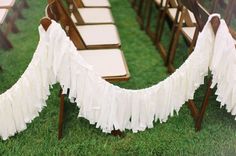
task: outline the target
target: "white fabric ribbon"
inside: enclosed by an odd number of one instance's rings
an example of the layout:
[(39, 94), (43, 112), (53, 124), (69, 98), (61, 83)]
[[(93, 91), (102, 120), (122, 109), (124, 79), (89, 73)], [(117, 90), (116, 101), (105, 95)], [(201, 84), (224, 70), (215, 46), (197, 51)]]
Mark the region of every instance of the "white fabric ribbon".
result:
[(203, 30), (199, 35), (196, 46), (194, 51), (183, 64), (179, 69), (163, 81), (151, 87), (143, 89), (137, 90), (122, 89), (107, 82), (100, 77), (94, 72), (92, 67), (83, 59), (76, 49), (59, 24), (53, 21), (46, 32), (40, 24), (39, 28), (40, 40), (38, 46), (30, 64), (17, 83), (4, 93), (0, 95), (0, 136), (5, 140), (16, 133), (26, 129), (26, 123), (30, 123), (46, 105), (46, 100), (50, 94), (49, 87), (59, 81), (65, 95), (69, 91), (69, 99), (73, 102), (75, 101), (80, 109), (78, 117), (83, 117), (89, 120), (91, 124), (96, 124), (96, 128), (101, 128), (103, 132), (110, 133), (114, 128), (123, 131), (130, 128), (133, 132), (143, 131), (147, 128), (152, 128), (154, 121), (166, 122), (169, 116), (173, 116), (175, 111), (177, 114), (182, 105), (189, 99), (193, 99), (195, 90), (204, 82), (204, 78), (208, 73), (208, 66), (212, 70), (213, 76), (213, 86), (217, 84), (217, 100), (222, 102), (222, 105), (227, 104), (227, 110), (232, 112), (236, 116), (236, 97), (235, 93), (236, 69), (236, 56), (234, 45), (224, 21), (223, 20), (215, 39), (211, 25), (209, 22), (213, 15), (209, 19)]

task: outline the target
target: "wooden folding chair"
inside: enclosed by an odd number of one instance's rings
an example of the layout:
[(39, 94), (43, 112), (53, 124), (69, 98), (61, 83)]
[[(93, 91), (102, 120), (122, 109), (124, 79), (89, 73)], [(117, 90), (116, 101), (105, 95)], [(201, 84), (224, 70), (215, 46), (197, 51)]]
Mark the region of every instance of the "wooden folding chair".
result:
[[(123, 53), (120, 49), (95, 49), (93, 50), (80, 50), (78, 51), (89, 63), (93, 65), (95, 70), (99, 73), (99, 75), (109, 82), (126, 81), (128, 80), (130, 76), (127, 65)], [(59, 17), (61, 13), (62, 9), (61, 11), (60, 5), (58, 1), (52, 1), (50, 2), (47, 8), (48, 17), (55, 20), (60, 22), (62, 26), (65, 30), (70, 38), (77, 47), (78, 48), (79, 43), (81, 42), (77, 43), (79, 41), (80, 35), (75, 27), (70, 23), (73, 21), (67, 20), (61, 20)], [(61, 94), (60, 99), (60, 107), (59, 124), (59, 128), (58, 137), (59, 139), (62, 137), (63, 115), (64, 117), (64, 95)], [(122, 132), (116, 131), (112, 132), (116, 135), (121, 133)]]
[[(206, 90), (204, 99), (201, 105), (201, 108), (198, 110), (194, 101), (193, 100), (189, 100), (188, 105), (190, 109), (195, 122), (195, 127), (196, 131), (200, 131), (202, 123), (203, 118), (209, 102), (209, 97), (211, 96), (211, 92), (212, 92), (210, 87), (211, 85), (211, 79), (212, 81), (211, 77), (208, 81), (207, 86), (207, 90)], [(202, 30), (205, 24), (208, 19), (209, 13), (195, 0), (181, 0), (181, 1), (184, 5), (186, 7), (193, 12), (196, 19), (198, 25), (199, 31), (203, 31)], [(216, 34), (217, 31), (220, 24), (220, 19), (217, 17), (213, 17), (211, 21), (211, 23), (214, 33)]]
[[(168, 72), (172, 73), (173, 72), (175, 71), (175, 68), (173, 64), (175, 56), (179, 38), (181, 33), (188, 45), (189, 49), (189, 54), (191, 53), (195, 45), (198, 35), (198, 30), (194, 16), (189, 10), (182, 6), (179, 18), (179, 22), (175, 22), (174, 27), (172, 33), (172, 37), (167, 57), (166, 64), (168, 68)], [(176, 18), (178, 18), (177, 16)]]
[(67, 0), (68, 6), (69, 6), (69, 10), (71, 15), (71, 18), (73, 22), (79, 25), (90, 24), (114, 24), (114, 22), (111, 11), (109, 8), (82, 8), (78, 7), (75, 1), (76, 0)]
[[(152, 40), (154, 43), (156, 40), (156, 39), (158, 27), (160, 25), (161, 13), (162, 12), (164, 11), (164, 8), (166, 4), (166, 0), (149, 0), (151, 1), (150, 4), (147, 9), (147, 24), (145, 29), (147, 34)], [(155, 19), (156, 27), (154, 33), (151, 29), (152, 18), (153, 10), (153, 6), (155, 6), (155, 8), (158, 12), (157, 11), (157, 15)]]
[(110, 8), (111, 6), (109, 2), (109, 0), (75, 0), (76, 3), (78, 7), (82, 8), (86, 7), (84, 8)]
[[(176, 45), (178, 37), (179, 34), (175, 34), (179, 28), (181, 24), (185, 23), (190, 24), (191, 22), (189, 21), (194, 21), (194, 17), (191, 12), (187, 10), (182, 14), (182, 13), (184, 10), (182, 5), (178, 3), (180, 2), (179, 1), (173, 0), (167, 0), (166, 3), (164, 10), (161, 14), (160, 23), (157, 27), (156, 38), (156, 47), (158, 48), (161, 55), (166, 65), (167, 65), (169, 55), (170, 47)], [(167, 21), (171, 28), (171, 37), (169, 47), (169, 49), (166, 49), (163, 44), (161, 38), (162, 40), (163, 31), (165, 23)], [(188, 18), (186, 17), (189, 16)]]
[(109, 24), (89, 25), (80, 25), (75, 26), (75, 25), (69, 16), (60, 0), (55, 0), (58, 2), (54, 3), (53, 2), (55, 8), (57, 8), (59, 14), (55, 14), (56, 18), (60, 21), (61, 21), (63, 27), (67, 26), (69, 30), (68, 30), (71, 35), (73, 35), (73, 33), (77, 32), (81, 35), (79, 35), (75, 44), (77, 48), (82, 49), (88, 49), (109, 48), (119, 48), (121, 45), (119, 35), (116, 26), (113, 24)]

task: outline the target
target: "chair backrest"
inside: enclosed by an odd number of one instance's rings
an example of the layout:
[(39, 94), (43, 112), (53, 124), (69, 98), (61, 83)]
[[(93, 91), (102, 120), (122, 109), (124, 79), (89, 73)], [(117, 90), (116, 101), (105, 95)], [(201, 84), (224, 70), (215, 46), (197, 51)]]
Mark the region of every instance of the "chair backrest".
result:
[[(209, 15), (210, 15), (203, 6), (198, 3), (197, 0), (181, 0), (182, 4), (186, 7), (193, 12), (197, 22), (199, 30), (201, 31), (203, 28), (208, 19)], [(229, 3), (230, 3), (232, 7), (229, 7), (229, 9), (231, 12), (232, 15), (233, 13), (234, 12), (230, 10), (236, 10), (234, 6), (236, 5), (236, 1), (234, 0), (230, 0)], [(236, 39), (236, 31), (231, 28), (229, 28), (230, 32), (232, 36), (232, 37)]]
[[(74, 2), (75, 2), (77, 7), (80, 8), (84, 7), (84, 5), (82, 1), (83, 0), (74, 0)], [(69, 1), (71, 0), (67, 0)]]
[(73, 42), (77, 48), (78, 49), (86, 49), (86, 46), (82, 38), (75, 25), (69, 16), (62, 4), (60, 0), (48, 0), (48, 6), (46, 12), (49, 18), (50, 18), (60, 23), (62, 27), (66, 32), (67, 34)]
[(85, 24), (85, 23), (78, 10), (79, 6), (77, 5), (76, 0), (66, 0), (67, 3), (69, 7), (70, 14), (73, 14), (75, 17), (77, 21), (78, 26), (79, 25), (81, 25)]
[(208, 19), (209, 15), (210, 15), (208, 11), (202, 6), (196, 1), (198, 0), (180, 0), (183, 5), (188, 9), (193, 12), (194, 15), (199, 29), (201, 32), (203, 28)]

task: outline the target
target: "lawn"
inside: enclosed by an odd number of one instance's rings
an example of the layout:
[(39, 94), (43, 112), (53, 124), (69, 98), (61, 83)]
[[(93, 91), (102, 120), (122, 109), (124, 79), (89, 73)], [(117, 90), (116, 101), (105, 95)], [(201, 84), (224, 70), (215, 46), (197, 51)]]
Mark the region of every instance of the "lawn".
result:
[[(193, 120), (186, 104), (181, 108), (179, 114), (169, 119), (167, 123), (161, 124), (157, 122), (154, 124), (154, 128), (134, 134), (130, 131), (125, 131), (124, 137), (115, 137), (111, 135), (102, 133), (100, 129), (96, 129), (94, 125), (90, 125), (87, 120), (77, 117), (79, 111), (77, 107), (73, 104), (66, 102), (65, 122), (63, 130), (64, 138), (60, 141), (57, 140), (59, 103), (58, 93), (60, 87), (56, 84), (51, 91), (51, 95), (47, 102), (47, 106), (33, 122), (29, 124), (26, 130), (5, 141), (0, 140), (0, 155), (208, 155), (236, 155), (236, 121), (224, 108), (220, 108), (220, 104), (216, 102), (214, 95), (210, 99), (210, 103), (204, 118), (201, 132), (195, 132)], [(122, 48), (126, 58), (131, 75), (131, 79), (127, 82), (116, 83), (122, 87), (136, 89), (148, 87), (159, 82), (167, 77), (166, 69), (158, 52), (145, 32), (140, 30), (135, 17), (135, 13), (127, 0), (110, 0), (115, 21), (118, 28), (122, 43)], [(9, 88), (16, 82), (28, 65), (36, 48), (39, 38), (38, 31), (39, 21), (44, 15), (44, 9), (47, 1), (37, 0), (28, 1), (30, 8), (22, 12), (26, 19), (17, 21), (17, 25), (21, 32), (17, 34), (11, 34), (10, 38), (15, 48), (9, 51), (0, 50), (0, 63), (5, 71), (0, 74), (0, 94)], [(197, 92), (195, 98), (199, 106), (204, 96), (204, 85)], [(184, 46), (180, 46), (178, 51), (184, 54), (188, 51)], [(181, 64), (184, 59), (178, 59), (177, 64)], [(177, 57), (181, 57), (180, 53)]]

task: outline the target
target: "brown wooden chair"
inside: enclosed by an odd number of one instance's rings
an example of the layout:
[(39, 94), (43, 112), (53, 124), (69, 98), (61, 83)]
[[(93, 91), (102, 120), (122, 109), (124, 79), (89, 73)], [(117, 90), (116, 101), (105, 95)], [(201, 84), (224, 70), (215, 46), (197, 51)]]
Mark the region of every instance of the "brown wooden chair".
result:
[(179, 18), (179, 22), (175, 22), (174, 27), (172, 32), (172, 36), (168, 52), (167, 57), (166, 64), (168, 68), (168, 71), (171, 73), (175, 71), (175, 68), (173, 64), (174, 62), (176, 51), (180, 35), (182, 34), (189, 48), (188, 52), (191, 53), (194, 48), (198, 35), (198, 29), (197, 27), (195, 18), (192, 16), (194, 16), (189, 10), (184, 7), (181, 8), (180, 16), (175, 18)]
[[(175, 34), (181, 32), (176, 30), (182, 30), (180, 29), (183, 24), (189, 25), (193, 25), (194, 22), (195, 24), (195, 20), (193, 15), (189, 10), (185, 10), (182, 8), (184, 8), (179, 1), (173, 0), (167, 0), (166, 3), (164, 10), (162, 11), (160, 20), (159, 25), (157, 25), (156, 37), (155, 44), (159, 51), (163, 59), (167, 66), (167, 63), (169, 59), (171, 50), (173, 51), (172, 47), (176, 45), (179, 34)], [(166, 22), (169, 24), (171, 30), (171, 34), (170, 41), (168, 49), (164, 45), (162, 41), (162, 37), (164, 28), (164, 26)], [(184, 31), (187, 35), (188, 34), (193, 31), (189, 31), (187, 28), (186, 33), (184, 29)], [(188, 35), (191, 36), (192, 38), (192, 35)]]
[(75, 0), (76, 3), (78, 7), (83, 8), (83, 7), (90, 8), (100, 8), (98, 7), (103, 8), (110, 8), (111, 6), (109, 2), (109, 0)]
[[(101, 77), (110, 82), (124, 81), (128, 80), (130, 76), (127, 65), (123, 53), (120, 49), (94, 49), (92, 50), (80, 50), (78, 51), (89, 63), (93, 65), (95, 70), (99, 73)], [(48, 4), (47, 11), (48, 17), (57, 21), (61, 23), (62, 26), (65, 30), (70, 38), (78, 49), (80, 49), (80, 41), (78, 44), (79, 38), (80, 40), (80, 35), (77, 30), (71, 22), (73, 21), (69, 20), (62, 20), (61, 15), (62, 10), (58, 1), (50, 1), (49, 6)], [(62, 128), (63, 124), (64, 108), (64, 95), (61, 94), (60, 97), (61, 98), (60, 103), (59, 125), (59, 129), (58, 136), (59, 140), (62, 136)], [(117, 134), (122, 134), (118, 131), (117, 131), (112, 132), (116, 135)], [(46, 22), (41, 21), (42, 25), (44, 23), (48, 24), (47, 19)]]
[[(157, 34), (156, 35), (158, 28), (158, 27), (160, 24), (161, 15), (164, 10), (166, 4), (166, 0), (149, 0), (151, 1), (150, 4), (147, 9), (147, 23), (145, 28), (147, 35), (151, 38), (153, 42), (155, 42)], [(153, 12), (157, 12), (156, 15), (157, 13), (155, 20), (156, 25), (155, 30), (156, 31), (152, 31), (151, 28), (152, 18)], [(152, 10), (155, 8), (156, 11)]]
[(75, 26), (75, 25), (68, 14), (60, 0), (55, 0), (58, 1), (54, 4), (58, 11), (58, 13), (53, 15), (62, 23), (63, 28), (68, 27), (65, 29), (68, 29), (70, 35), (74, 35), (74, 33), (78, 33), (79, 34), (75, 42), (76, 47), (79, 49), (88, 49), (109, 48), (119, 48), (121, 45), (119, 36), (118, 31), (115, 25), (113, 24), (109, 24), (89, 25), (79, 25)]
[(69, 10), (71, 15), (71, 18), (73, 22), (79, 25), (82, 25), (87, 24), (85, 25), (92, 24), (114, 24), (114, 22), (111, 11), (109, 8), (82, 8), (78, 6), (77, 5), (75, 1), (76, 0), (67, 0), (68, 6), (69, 6)]
[[(201, 105), (200, 109), (197, 108), (195, 103), (194, 100), (189, 100), (188, 105), (190, 109), (195, 122), (195, 127), (196, 131), (200, 131), (201, 129), (202, 121), (209, 102), (209, 97), (211, 96), (211, 92), (212, 92), (210, 87), (211, 85), (211, 77), (208, 81), (207, 86), (206, 93), (205, 91), (205, 96)], [(206, 10), (206, 9), (201, 6), (196, 0), (181, 0), (181, 1), (184, 5), (186, 7), (193, 12), (196, 19), (199, 31), (202, 31), (204, 25), (208, 19), (209, 14)], [(216, 34), (217, 31), (220, 24), (220, 19), (217, 17), (213, 17), (215, 18), (212, 18), (211, 22), (214, 33)], [(236, 38), (236, 33), (234, 33), (230, 30), (231, 33), (234, 38)]]

